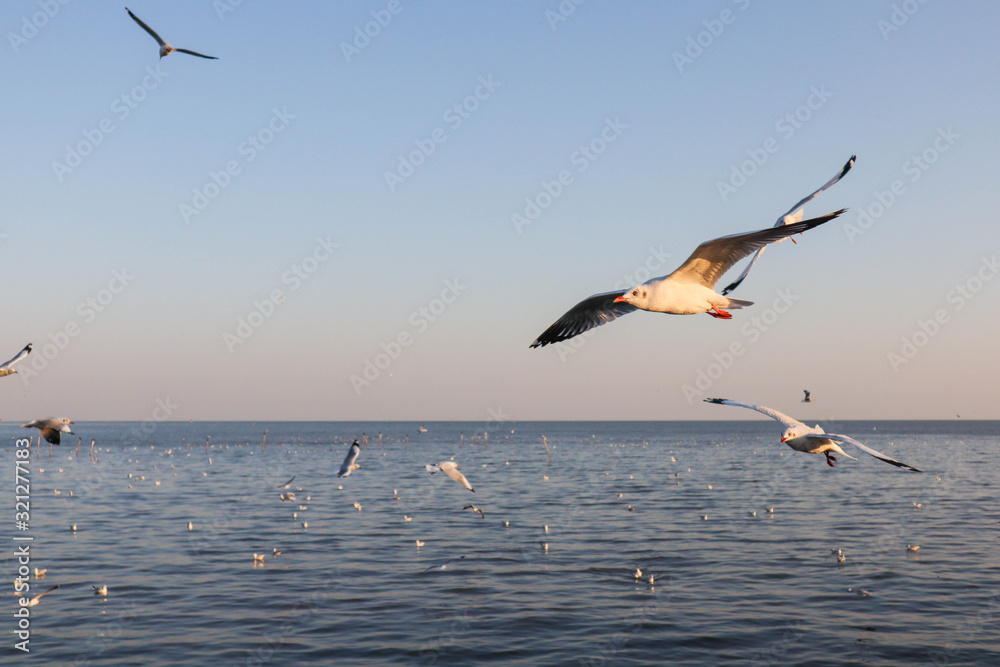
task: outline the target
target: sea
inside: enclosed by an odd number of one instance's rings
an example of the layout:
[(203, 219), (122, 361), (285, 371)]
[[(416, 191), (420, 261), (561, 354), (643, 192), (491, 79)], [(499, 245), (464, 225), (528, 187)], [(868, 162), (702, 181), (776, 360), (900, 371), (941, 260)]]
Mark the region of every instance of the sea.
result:
[[(921, 471), (901, 470), (849, 447), (833, 468), (819, 455), (797, 453), (779, 442), (781, 427), (770, 420), (707, 422), (511, 422), (500, 419), (487, 422), (77, 422), (59, 447), (37, 442), (36, 431), (0, 423), (7, 472), (4, 565), (8, 591), (3, 664), (111, 665), (1000, 665), (1000, 421), (843, 421), (829, 426)], [(363, 441), (357, 470), (342, 479), (336, 474), (354, 438)], [(475, 492), (424, 466), (454, 460)], [(19, 600), (53, 589), (23, 613)]]

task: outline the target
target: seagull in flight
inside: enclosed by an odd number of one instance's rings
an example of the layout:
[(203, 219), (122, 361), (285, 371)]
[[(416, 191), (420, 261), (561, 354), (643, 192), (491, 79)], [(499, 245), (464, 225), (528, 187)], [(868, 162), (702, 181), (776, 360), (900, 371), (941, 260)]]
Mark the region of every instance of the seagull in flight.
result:
[(156, 40), (160, 47), (159, 54), (160, 59), (174, 52), (179, 52), (207, 59), (218, 59), (217, 57), (209, 56), (185, 49), (174, 48), (170, 43), (165, 41), (152, 29), (141, 20), (126, 7), (126, 11), (133, 20)]
[(22, 425), (22, 427), (34, 427), (39, 429), (43, 438), (48, 442), (55, 445), (60, 445), (60, 436), (61, 432), (73, 434), (69, 426), (73, 421), (63, 418), (49, 418), (38, 420)]
[(729, 298), (715, 292), (715, 284), (736, 262), (770, 244), (821, 225), (841, 215), (844, 208), (826, 216), (751, 232), (720, 237), (700, 244), (682, 265), (669, 275), (655, 278), (629, 289), (592, 295), (574, 306), (539, 336), (529, 347), (534, 348), (566, 340), (639, 309), (655, 312), (684, 315), (706, 313), (719, 319), (731, 319), (732, 315), (725, 309), (738, 309), (750, 306), (754, 302)]
[(291, 479), (286, 482), (282, 484), (280, 484), (275, 488), (289, 488), (290, 483), (298, 476), (293, 476)]
[(32, 350), (32, 344), (29, 343), (16, 355), (9, 360), (0, 364), (0, 377), (4, 377), (18, 372), (16, 369), (10, 368), (15, 364), (27, 356)]
[(338, 472), (338, 477), (345, 477), (350, 475), (353, 470), (360, 468), (360, 465), (356, 464), (355, 462), (360, 452), (360, 443), (355, 439), (352, 444), (347, 455), (344, 460)]
[(809, 403), (813, 402), (813, 400), (811, 396), (811, 392), (808, 390), (803, 390), (804, 392), (804, 397), (801, 402), (805, 403)]
[(468, 509), (472, 509), (473, 512), (480, 514), (481, 518), (485, 520), (485, 513), (482, 509), (477, 507), (473, 504), (468, 504), (462, 508), (463, 510)]
[(437, 464), (426, 464), (425, 467), (427, 471), (433, 474), (439, 471), (443, 471), (455, 481), (465, 488), (475, 493), (473, 488), (467, 479), (458, 469), (458, 465), (452, 461), (444, 461)]
[(31, 598), (27, 605), (29, 607), (35, 606), (40, 603), (40, 598), (55, 590), (59, 588), (59, 585), (56, 585), (41, 593)]
[[(840, 169), (836, 175), (818, 189), (798, 202), (775, 222), (775, 227), (791, 224), (802, 220), (804, 212), (802, 206), (835, 184), (849, 172), (856, 160), (856, 156), (852, 155), (845, 165)], [(736, 289), (743, 281), (764, 250), (762, 247), (756, 252), (739, 277), (733, 282), (722, 290), (721, 295), (727, 295)]]
[(923, 472), (918, 469), (893, 459), (845, 435), (826, 433), (820, 426), (810, 427), (778, 411), (765, 407), (717, 398), (708, 398), (705, 402), (717, 404), (744, 407), (761, 413), (783, 424), (785, 429), (780, 440), (795, 450), (808, 453), (823, 453), (826, 457), (828, 465), (833, 466), (837, 459), (829, 452), (835, 452), (853, 460), (857, 460), (842, 450), (837, 443), (847, 443), (878, 459), (895, 466), (915, 472)]

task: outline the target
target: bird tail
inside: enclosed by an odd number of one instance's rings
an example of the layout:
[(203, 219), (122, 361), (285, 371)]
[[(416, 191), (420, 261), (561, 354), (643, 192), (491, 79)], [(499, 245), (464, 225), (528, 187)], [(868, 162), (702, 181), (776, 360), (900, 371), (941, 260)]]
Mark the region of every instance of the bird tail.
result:
[(432, 474), (437, 472), (441, 470), (441, 469), (438, 465), (430, 464), (425, 464), (425, 466), (426, 470)]
[(723, 308), (728, 309), (741, 309), (753, 305), (754, 302), (745, 300), (728, 298), (728, 304), (723, 306)]

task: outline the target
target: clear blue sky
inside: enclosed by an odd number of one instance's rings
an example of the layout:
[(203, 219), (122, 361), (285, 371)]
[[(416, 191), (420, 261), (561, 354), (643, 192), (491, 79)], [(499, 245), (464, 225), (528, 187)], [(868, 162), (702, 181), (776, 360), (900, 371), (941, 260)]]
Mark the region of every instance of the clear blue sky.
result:
[[(121, 2), (3, 2), (0, 68), (5, 91), (0, 223), (5, 317), (0, 352), (5, 359), (30, 341), (36, 346), (18, 375), (0, 379), (0, 418), (16, 420), (55, 415), (81, 420), (151, 418), (158, 401), (170, 400), (170, 419), (725, 419), (749, 416), (698, 402), (702, 393), (769, 405), (804, 418), (998, 418), (1000, 280), (991, 261), (1000, 251), (996, 204), (1000, 10), (995, 3), (599, 2), (549, 2), (240, 3), (132, 1), (128, 7), (174, 45), (221, 58), (213, 61), (176, 53), (158, 61), (156, 43), (129, 19)], [(640, 312), (599, 329), (571, 351), (527, 348), (539, 333), (584, 296), (613, 288), (646, 264), (669, 273), (704, 239), (770, 226), (792, 203), (828, 179), (854, 153), (858, 163), (845, 180), (806, 207), (807, 218), (847, 207), (843, 218), (768, 251), (735, 296), (757, 302), (728, 321)], [(527, 199), (547, 206), (527, 225), (515, 226), (513, 215), (529, 213)], [(799, 404), (803, 388), (813, 390), (816, 404)]]

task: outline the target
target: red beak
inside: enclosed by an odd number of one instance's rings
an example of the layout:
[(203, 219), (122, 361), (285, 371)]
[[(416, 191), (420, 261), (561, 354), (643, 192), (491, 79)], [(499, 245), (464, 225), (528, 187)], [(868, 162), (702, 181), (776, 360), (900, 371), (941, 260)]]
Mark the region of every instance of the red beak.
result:
[(786, 440), (786, 437), (782, 436), (780, 440), (783, 444)]
[(621, 295), (614, 300), (614, 303), (623, 302), (627, 302), (627, 298), (625, 295)]

